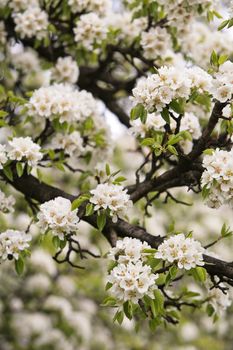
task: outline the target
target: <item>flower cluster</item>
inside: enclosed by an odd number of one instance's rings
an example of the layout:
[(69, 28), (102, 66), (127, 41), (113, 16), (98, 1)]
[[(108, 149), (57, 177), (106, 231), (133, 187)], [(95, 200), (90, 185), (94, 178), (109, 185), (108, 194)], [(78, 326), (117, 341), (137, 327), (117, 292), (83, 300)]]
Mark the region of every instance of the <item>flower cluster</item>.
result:
[(140, 43), (143, 49), (145, 58), (150, 59), (154, 59), (165, 54), (168, 50), (172, 48), (172, 43), (169, 35), (166, 29), (159, 27), (155, 27), (157, 28), (152, 28), (148, 31), (143, 31), (141, 34), (141, 41)]
[(61, 197), (56, 197), (55, 199), (44, 203), (40, 206), (40, 210), (38, 214), (38, 223), (40, 228), (45, 232), (48, 230), (51, 230), (53, 235), (58, 237), (63, 240), (65, 234), (69, 234), (77, 230), (77, 226), (79, 221), (77, 214), (77, 209), (72, 211), (71, 201), (65, 198)]
[(174, 1), (168, 0), (158, 0), (159, 4), (164, 5), (165, 10), (167, 15), (168, 24), (171, 26), (175, 27), (179, 30), (181, 30), (185, 28), (189, 23), (193, 17), (195, 15), (200, 13), (200, 8), (203, 11), (207, 10), (213, 2), (213, 0), (173, 0)]
[(2, 169), (4, 164), (7, 162), (7, 158), (6, 147), (5, 145), (0, 144), (0, 169)]
[(80, 156), (86, 150), (83, 146), (83, 140), (78, 131), (75, 131), (70, 134), (65, 135), (61, 133), (57, 133), (52, 139), (51, 144), (51, 148), (54, 149), (63, 149), (65, 153), (71, 156), (75, 155), (76, 156)]
[[(144, 124), (140, 119), (133, 120), (130, 122), (132, 126), (129, 130), (130, 133), (137, 136), (144, 138), (149, 131), (158, 131), (163, 132), (165, 131), (164, 127), (166, 123), (160, 114), (153, 113), (149, 113)], [(199, 121), (197, 117), (192, 113), (186, 112), (182, 118), (180, 124), (180, 131), (188, 131), (191, 135), (193, 139), (198, 139), (201, 134), (201, 129)], [(171, 130), (175, 131), (177, 123), (172, 118), (171, 123)], [(185, 142), (188, 141), (192, 144), (192, 142), (186, 139)]]
[(191, 93), (191, 89), (194, 88), (200, 92), (207, 91), (211, 88), (211, 76), (200, 68), (195, 67), (185, 68), (181, 70), (177, 67), (168, 67), (164, 66), (158, 69), (158, 74), (153, 74), (146, 78), (141, 78), (133, 90), (133, 99), (135, 103), (141, 103), (149, 112), (158, 111), (162, 111), (163, 108), (174, 100), (174, 99), (183, 98), (187, 100)]
[(227, 291), (226, 290), (224, 294), (223, 292), (220, 288), (224, 288), (225, 287), (223, 283), (220, 283), (219, 288), (213, 288), (214, 289), (209, 290), (208, 296), (210, 300), (209, 301), (209, 302), (213, 307), (216, 313), (220, 314), (224, 312), (231, 304), (232, 303), (230, 299), (229, 295)]
[(0, 234), (0, 256), (2, 260), (6, 260), (7, 258), (12, 257), (16, 259), (16, 261), (19, 257), (20, 252), (24, 250), (29, 247), (29, 243), (27, 242), (31, 241), (31, 236), (29, 235), (24, 232), (10, 229)]
[(142, 242), (139, 240), (134, 238), (128, 237), (126, 237), (122, 240), (118, 240), (116, 244), (116, 246), (111, 248), (108, 254), (108, 258), (119, 263), (127, 263), (131, 261), (131, 262), (136, 263), (139, 259), (145, 260), (143, 259), (147, 254), (143, 251), (151, 248), (148, 244), (147, 242)]
[(29, 72), (35, 72), (39, 70), (40, 68), (40, 64), (39, 59), (37, 53), (33, 50), (28, 48), (23, 50), (21, 51), (23, 52), (11, 53), (11, 61), (14, 67), (19, 70), (26, 74)]
[(30, 38), (35, 36), (36, 38), (41, 39), (45, 37), (46, 35), (47, 28), (49, 23), (48, 20), (48, 16), (46, 12), (41, 10), (39, 7), (28, 7), (27, 10), (21, 13), (16, 13), (14, 16), (14, 21), (16, 25), (15, 28), (16, 32), (18, 32), (20, 37), (23, 38), (27, 37)]
[(86, 90), (79, 91), (68, 85), (60, 84), (56, 84), (46, 87), (42, 87), (34, 92), (29, 101), (27, 105), (29, 115), (34, 116), (39, 118), (42, 117), (47, 118), (51, 120), (58, 118), (61, 123), (66, 122), (73, 122), (83, 120), (90, 116), (94, 116), (98, 112), (98, 108), (97, 103), (92, 94), (85, 91)]
[(227, 118), (232, 118), (233, 116), (233, 105), (229, 104), (227, 104), (223, 109), (222, 111), (222, 115)]
[(208, 190), (208, 196), (206, 202), (208, 206), (213, 208), (217, 208), (224, 204), (228, 204), (233, 208), (233, 150), (227, 151), (217, 149), (210, 155), (205, 155), (203, 161), (203, 165), (206, 170), (203, 172), (201, 180), (202, 186)]
[(4, 45), (6, 42), (6, 35), (5, 26), (3, 21), (0, 21), (0, 44)]
[(205, 25), (205, 23), (198, 21), (192, 21), (191, 25), (182, 33), (182, 37), (179, 38), (182, 48), (182, 52), (191, 57), (194, 62), (201, 67), (208, 69), (210, 61), (210, 53), (214, 51), (220, 53), (224, 55), (230, 56), (232, 51), (233, 39), (232, 34), (228, 31), (222, 32), (209, 27)]
[(198, 139), (201, 135), (201, 129), (200, 125), (199, 120), (193, 113), (186, 112), (182, 118), (181, 120), (180, 127), (180, 131), (187, 131), (192, 135), (193, 139)]
[(141, 17), (133, 19), (132, 18), (132, 14), (129, 12), (125, 11), (122, 13), (109, 13), (105, 20), (106, 20), (106, 22), (107, 26), (111, 27), (119, 32), (117, 36), (118, 42), (119, 40), (119, 45), (123, 43), (124, 44), (131, 45), (135, 39), (135, 38), (139, 37), (142, 31), (146, 29), (147, 25), (147, 21), (146, 17)]
[(147, 116), (146, 122), (144, 124), (140, 119), (132, 120), (130, 121), (131, 125), (132, 125), (130, 129), (129, 128), (130, 133), (136, 136), (145, 137), (148, 131), (152, 130), (155, 131), (164, 131), (164, 127), (166, 123), (160, 114), (153, 113), (149, 113)]
[(155, 254), (155, 258), (165, 260), (171, 263), (177, 263), (178, 268), (181, 269), (189, 270), (196, 267), (197, 265), (201, 266), (204, 265), (203, 258), (204, 249), (199, 242), (190, 237), (186, 238), (184, 234), (180, 233), (167, 239), (158, 247), (158, 251)]
[(132, 205), (132, 200), (131, 202), (130, 197), (127, 193), (127, 190), (124, 190), (123, 186), (115, 185), (106, 183), (104, 184), (100, 184), (94, 189), (89, 192), (93, 195), (92, 196), (89, 201), (95, 205), (94, 210), (105, 209), (105, 210), (109, 209), (112, 217), (113, 222), (117, 221), (119, 216), (121, 218), (126, 216), (127, 212)]
[(79, 74), (79, 69), (77, 63), (73, 60), (71, 56), (66, 56), (68, 57), (62, 57), (58, 58), (57, 62), (52, 72), (52, 79), (58, 82), (62, 82), (74, 84), (78, 80)]
[(117, 266), (112, 269), (107, 277), (107, 281), (112, 284), (111, 289), (112, 293), (117, 299), (121, 303), (129, 300), (136, 303), (146, 295), (153, 299), (154, 297), (153, 291), (157, 288), (155, 282), (158, 277), (159, 276), (152, 273), (151, 267), (143, 263), (143, 250), (151, 247), (148, 244), (139, 242), (139, 240), (130, 238), (124, 238), (123, 241), (117, 241), (116, 247), (110, 250), (109, 257), (117, 262)]
[(0, 211), (4, 213), (14, 212), (15, 198), (11, 195), (7, 197), (4, 192), (3, 193), (0, 189)]
[(103, 41), (107, 38), (107, 34), (108, 30), (105, 23), (103, 19), (101, 19), (96, 13), (90, 12), (92, 13), (85, 14), (81, 16), (79, 21), (78, 21), (76, 26), (74, 29), (75, 36), (74, 38), (76, 42), (87, 50), (90, 51), (96, 46), (94, 45), (101, 45)]
[(38, 7), (38, 0), (12, 0), (10, 1), (9, 2), (9, 7), (15, 12), (19, 12), (25, 10), (29, 7)]
[(79, 12), (80, 13), (84, 11), (89, 12), (95, 12), (101, 15), (104, 15), (111, 7), (111, 1), (109, 0), (68, 0), (68, 5), (70, 6), (73, 13)]
[(213, 95), (217, 100), (221, 102), (225, 102), (231, 99), (232, 99), (233, 91), (233, 64), (231, 61), (227, 61), (219, 67), (219, 71), (215, 74), (215, 78), (213, 82)]
[(26, 160), (30, 166), (36, 166), (39, 160), (40, 161), (43, 157), (43, 155), (40, 150), (41, 148), (40, 146), (32, 141), (31, 137), (16, 137), (9, 141), (10, 149), (8, 153), (9, 158), (12, 160), (18, 160), (16, 161)]

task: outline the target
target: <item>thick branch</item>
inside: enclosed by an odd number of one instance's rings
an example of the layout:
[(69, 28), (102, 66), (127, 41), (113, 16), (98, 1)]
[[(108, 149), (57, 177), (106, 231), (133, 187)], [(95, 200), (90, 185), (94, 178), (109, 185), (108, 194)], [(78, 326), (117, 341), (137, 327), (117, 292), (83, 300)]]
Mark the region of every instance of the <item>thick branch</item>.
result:
[[(70, 200), (73, 201), (76, 197), (65, 192), (59, 189), (46, 184), (40, 181), (31, 175), (24, 175), (20, 178), (15, 177), (13, 181), (10, 182), (13, 187), (22, 193), (27, 197), (34, 199), (41, 203), (53, 199), (58, 196), (61, 196)], [(159, 236), (154, 236), (150, 234), (144, 229), (138, 226), (133, 225), (119, 219), (117, 223), (113, 223), (109, 220), (108, 220), (104, 233), (108, 239), (110, 232), (112, 229), (116, 231), (119, 236), (123, 237), (127, 236), (139, 239), (148, 242), (152, 247), (157, 248), (159, 244), (163, 241), (163, 238)], [(223, 276), (233, 280), (233, 264), (205, 255), (204, 256), (204, 260), (206, 263), (205, 267), (211, 275)], [(96, 215), (85, 217), (81, 218), (96, 228)]]

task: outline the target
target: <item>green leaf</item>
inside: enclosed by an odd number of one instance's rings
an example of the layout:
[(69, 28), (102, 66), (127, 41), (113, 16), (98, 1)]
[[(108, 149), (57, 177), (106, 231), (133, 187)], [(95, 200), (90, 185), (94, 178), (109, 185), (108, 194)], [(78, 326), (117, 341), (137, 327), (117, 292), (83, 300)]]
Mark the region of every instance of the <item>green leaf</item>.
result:
[(61, 162), (57, 162), (55, 163), (54, 163), (57, 169), (61, 170), (61, 171), (65, 172), (65, 170), (64, 166)]
[(159, 326), (161, 322), (159, 318), (155, 318), (149, 321), (149, 326), (151, 331), (154, 332), (158, 326)]
[(104, 299), (103, 303), (100, 305), (105, 306), (115, 306), (116, 304), (116, 299), (114, 297), (108, 296), (108, 297)]
[(228, 25), (229, 21), (230, 20), (224, 20), (218, 27), (218, 31), (222, 30), (222, 29)]
[(214, 51), (216, 50), (213, 50), (210, 57), (210, 64), (216, 66), (218, 66), (218, 58), (219, 60), (218, 54)]
[(233, 19), (230, 19), (230, 20), (228, 24), (228, 28), (229, 28), (233, 26)]
[(227, 237), (233, 234), (233, 233), (230, 229), (230, 227), (226, 227), (228, 226), (224, 223), (221, 229), (221, 236), (223, 237)]
[(23, 261), (22, 257), (20, 257), (16, 260), (15, 261), (15, 269), (18, 275), (22, 275), (22, 274), (24, 270), (24, 259)]
[(55, 248), (58, 249), (60, 246), (60, 240), (58, 236), (54, 236), (52, 239), (52, 242)]
[(227, 55), (221, 55), (218, 60), (218, 64), (221, 65), (228, 60), (229, 56)]
[(184, 112), (184, 103), (183, 101), (173, 100), (169, 105), (172, 109), (174, 111), (179, 114), (183, 114)]
[(198, 267), (191, 269), (190, 271), (192, 275), (197, 282), (201, 282), (202, 283), (206, 281), (207, 274), (205, 268), (201, 267), (198, 266)]
[(1, 110), (0, 111), (0, 118), (2, 118), (6, 117), (9, 113), (5, 111)]
[(155, 140), (152, 138), (147, 138), (143, 140), (142, 139), (141, 144), (143, 146), (152, 146), (154, 144)]
[(11, 169), (10, 166), (5, 166), (3, 169), (4, 175), (11, 181), (13, 181), (13, 174)]
[(124, 312), (122, 311), (116, 311), (118, 312), (114, 315), (113, 322), (117, 321), (120, 325), (122, 324), (124, 317)]
[(178, 270), (179, 269), (175, 266), (172, 266), (169, 270), (167, 275), (166, 277), (165, 284), (167, 285), (176, 277)]
[(176, 144), (182, 140), (183, 140), (183, 137), (179, 134), (175, 135), (172, 135), (170, 136), (168, 141), (167, 144), (168, 145), (172, 145)]
[(106, 164), (105, 171), (106, 169), (106, 175), (109, 176), (110, 176), (111, 173), (109, 164)]
[(170, 145), (168, 145), (167, 148), (168, 151), (173, 154), (177, 156), (178, 156), (178, 153), (175, 147)]
[(215, 312), (215, 310), (213, 306), (211, 305), (213, 304), (208, 304), (206, 310), (208, 316), (211, 317)]
[(39, 171), (41, 170), (37, 168), (36, 173), (37, 171), (37, 176), (39, 181), (42, 182), (42, 178), (43, 176), (41, 171)]
[(122, 176), (120, 176), (115, 179), (114, 180), (113, 184), (121, 183), (122, 182), (126, 180), (126, 178)]
[(113, 285), (112, 283), (108, 282), (107, 283), (105, 289), (106, 291), (110, 289)]
[(212, 155), (214, 151), (213, 149), (207, 149), (203, 151), (203, 154), (208, 155)]
[(21, 163), (22, 162), (17, 162), (16, 165), (16, 169), (18, 177), (21, 177), (23, 175), (24, 169), (25, 164)]
[(138, 104), (133, 108), (132, 109), (130, 115), (130, 119), (133, 120), (140, 118), (143, 123), (145, 123), (147, 116), (147, 112), (145, 108), (142, 104)]
[(158, 288), (154, 292), (155, 299), (151, 299), (151, 310), (154, 317), (156, 317), (162, 313), (164, 308), (164, 299), (163, 295)]
[(72, 210), (74, 210), (80, 207), (81, 204), (86, 201), (89, 200), (90, 196), (91, 195), (87, 194), (85, 195), (81, 195), (72, 202)]
[(202, 195), (203, 199), (206, 199), (208, 196), (210, 192), (210, 189), (206, 187), (208, 186), (206, 184), (202, 189)]
[(123, 309), (125, 314), (127, 318), (131, 320), (133, 315), (133, 310), (132, 303), (130, 301), (126, 301), (123, 305)]
[(165, 122), (169, 124), (170, 122), (170, 117), (169, 112), (167, 108), (163, 108), (163, 109), (161, 113), (162, 118), (166, 121)]
[(97, 226), (100, 232), (102, 231), (106, 223), (106, 213), (103, 211), (99, 212), (98, 211), (97, 220)]
[(88, 203), (86, 207), (86, 209), (85, 216), (89, 216), (93, 214), (94, 210), (94, 205), (92, 203)]

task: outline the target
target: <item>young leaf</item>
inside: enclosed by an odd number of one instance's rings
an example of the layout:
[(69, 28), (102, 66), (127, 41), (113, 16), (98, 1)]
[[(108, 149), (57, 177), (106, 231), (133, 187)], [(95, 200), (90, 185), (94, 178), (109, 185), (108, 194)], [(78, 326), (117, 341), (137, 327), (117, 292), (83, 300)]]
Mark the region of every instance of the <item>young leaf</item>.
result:
[(86, 207), (86, 210), (85, 215), (88, 216), (92, 215), (94, 211), (94, 205), (92, 203), (88, 203)]
[(24, 169), (24, 165), (26, 165), (20, 162), (17, 162), (16, 165), (16, 169), (18, 177), (21, 177), (23, 175)]
[(3, 171), (6, 177), (11, 181), (13, 181), (13, 174), (11, 169), (10, 166), (5, 166), (3, 169)]
[(15, 261), (15, 269), (18, 275), (22, 275), (22, 274), (24, 270), (24, 259), (23, 261), (22, 257), (20, 257), (16, 260)]
[(100, 232), (102, 231), (106, 223), (106, 214), (103, 210), (102, 212), (99, 212), (97, 216), (97, 226)]

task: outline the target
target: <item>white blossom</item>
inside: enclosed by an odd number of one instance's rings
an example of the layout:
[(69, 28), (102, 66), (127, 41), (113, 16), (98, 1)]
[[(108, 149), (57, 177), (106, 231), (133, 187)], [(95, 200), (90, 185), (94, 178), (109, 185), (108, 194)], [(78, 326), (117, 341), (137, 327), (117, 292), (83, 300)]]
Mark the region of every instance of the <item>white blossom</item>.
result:
[(8, 158), (7, 159), (6, 146), (1, 144), (0, 145), (0, 169), (3, 169), (3, 165), (7, 162)]
[(58, 58), (58, 59), (54, 68), (53, 67), (52, 76), (53, 80), (60, 82), (70, 83), (73, 84), (77, 82), (79, 75), (79, 68), (76, 62), (76, 61), (73, 60), (71, 56), (66, 56), (68, 57), (62, 57)]
[(104, 15), (111, 7), (111, 1), (109, 0), (68, 0), (68, 3), (71, 8), (72, 12), (77, 13), (75, 12), (79, 12), (79, 13), (84, 11), (89, 12), (95, 12), (101, 15)]
[(40, 206), (40, 210), (37, 216), (38, 220), (38, 224), (44, 234), (47, 230), (51, 230), (52, 234), (59, 237), (62, 241), (64, 239), (64, 235), (71, 233), (77, 230), (79, 219), (77, 215), (77, 209), (72, 211), (71, 201), (65, 198), (61, 197), (57, 197), (54, 199), (44, 203)]
[(30, 72), (35, 72), (39, 70), (40, 70), (40, 64), (38, 56), (36, 52), (37, 51), (35, 51), (31, 49), (27, 48), (20, 52), (12, 52), (11, 55), (11, 61), (15, 68), (21, 70), (24, 74), (28, 74)]
[(215, 74), (214, 78), (214, 84), (212, 93), (214, 98), (223, 103), (231, 99), (233, 94), (233, 63), (230, 61), (226, 61), (219, 67), (219, 71)]
[(182, 0), (158, 0), (159, 4), (164, 5), (167, 20), (169, 25), (177, 28), (178, 31), (183, 29), (187, 27), (191, 21), (193, 17), (194, 16), (199, 14), (198, 12), (200, 9), (200, 5), (204, 11), (207, 11), (212, 4), (213, 4), (213, 0), (188, 0), (190, 1)]
[(9, 3), (9, 7), (15, 12), (19, 12), (23, 10), (25, 10), (29, 7), (38, 7), (38, 4), (39, 6), (38, 0), (10, 0)]
[(191, 135), (193, 139), (198, 139), (201, 135), (201, 129), (200, 125), (199, 120), (194, 114), (190, 112), (191, 113), (186, 112), (182, 118), (181, 120), (180, 127), (180, 131), (188, 131)]
[(223, 108), (222, 113), (222, 115), (227, 118), (232, 118), (233, 116), (233, 110), (231, 105), (229, 104), (228, 104)]
[(142, 242), (139, 240), (134, 238), (128, 237), (126, 237), (122, 240), (117, 240), (116, 246), (110, 249), (108, 256), (109, 259), (117, 261), (119, 263), (126, 263), (131, 261), (131, 262), (135, 263), (139, 260), (146, 256), (146, 253), (142, 252), (146, 249), (150, 249), (151, 248), (146, 242)]
[(131, 45), (137, 37), (139, 37), (142, 31), (146, 29), (147, 25), (147, 21), (146, 17), (132, 18), (132, 13), (127, 11), (122, 12), (124, 13), (117, 13), (111, 12), (106, 16), (105, 21), (107, 25), (115, 30), (118, 30), (117, 38), (119, 42), (119, 44), (122, 44)]
[(156, 28), (152, 28), (148, 31), (143, 31), (141, 34), (141, 39), (140, 43), (143, 49), (145, 58), (150, 59), (155, 59), (159, 56), (163, 56), (167, 51), (167, 50), (172, 48), (172, 42), (169, 34), (165, 28), (157, 27)]
[(5, 26), (3, 21), (0, 21), (0, 44), (4, 45), (6, 42), (6, 35), (7, 35), (5, 30)]
[(164, 66), (158, 69), (158, 74), (153, 74), (146, 78), (141, 78), (133, 90), (133, 100), (135, 104), (140, 103), (150, 112), (156, 111), (160, 112), (167, 105), (175, 99), (180, 98), (188, 99), (191, 93), (191, 87), (201, 91), (211, 88), (211, 77), (207, 73), (202, 75), (202, 70), (195, 67), (185, 68), (181, 70), (177, 67), (168, 67)]
[(17, 260), (19, 257), (20, 252), (24, 250), (29, 247), (29, 243), (27, 243), (31, 241), (31, 236), (22, 231), (20, 231), (8, 229), (0, 234), (0, 256), (2, 260), (6, 260), (9, 256), (12, 256)]
[(231, 0), (229, 7), (229, 14), (230, 18), (233, 18), (233, 1)]
[(83, 140), (79, 132), (75, 131), (70, 134), (65, 135), (61, 133), (57, 133), (53, 138), (51, 142), (51, 148), (56, 149), (63, 149), (65, 153), (69, 155), (70, 156), (74, 156), (78, 157), (79, 156), (85, 152), (85, 148), (83, 146)]
[(71, 123), (72, 122), (85, 120), (88, 117), (98, 117), (100, 113), (97, 102), (92, 95), (92, 94), (84, 90), (80, 91), (69, 85), (61, 84), (56, 84), (46, 87), (42, 87), (37, 90), (35, 90), (29, 101), (27, 105), (29, 115), (34, 116), (39, 118), (43, 117), (52, 120), (56, 118), (59, 118), (60, 123), (67, 122)]
[(154, 299), (153, 291), (157, 288), (155, 282), (159, 275), (152, 273), (151, 267), (147, 265), (143, 265), (142, 261), (139, 260), (132, 264), (131, 260), (128, 264), (119, 263), (116, 267), (114, 267), (111, 271), (107, 279), (108, 282), (112, 284), (111, 291), (112, 295), (117, 298), (118, 302), (124, 302), (129, 300), (136, 303), (146, 295)]
[(48, 14), (44, 11), (42, 11), (39, 7), (35, 7), (31, 6), (33, 7), (28, 7), (27, 10), (21, 13), (16, 13), (14, 16), (14, 21), (16, 25), (15, 28), (16, 32), (18, 32), (20, 37), (23, 38), (30, 38), (35, 36), (36, 38), (41, 39), (45, 37), (46, 35), (46, 31), (49, 23), (48, 20)]
[(30, 166), (36, 166), (38, 162), (42, 159), (43, 155), (40, 151), (41, 147), (37, 144), (32, 141), (31, 137), (16, 137), (9, 141), (10, 149), (8, 153), (9, 158), (12, 160), (18, 160), (16, 161), (26, 160)]
[(93, 50), (95, 44), (101, 45), (103, 41), (107, 38), (107, 34), (108, 30), (105, 23), (103, 19), (99, 17), (96, 13), (90, 12), (92, 13), (85, 14), (81, 16), (74, 29), (75, 36), (74, 39), (77, 43), (84, 47), (87, 51)]
[[(231, 304), (231, 302), (229, 294), (226, 289), (225, 293), (219, 288), (214, 288), (210, 290), (209, 290), (208, 294), (209, 300), (210, 298), (209, 302), (213, 307), (215, 311), (215, 312), (220, 314), (224, 312)], [(223, 283), (222, 284), (221, 282), (220, 287), (223, 288), (225, 287)]]
[(164, 127), (166, 123), (165, 121), (160, 114), (153, 113), (149, 113), (147, 116), (146, 122), (144, 124), (140, 119), (132, 120), (130, 121), (131, 125), (132, 125), (129, 130), (130, 133), (136, 136), (145, 137), (148, 131), (152, 130), (155, 131), (164, 131)]
[(203, 159), (203, 165), (206, 170), (203, 172), (201, 180), (202, 186), (208, 189), (209, 191), (206, 204), (213, 208), (217, 208), (224, 204), (228, 204), (233, 208), (233, 150), (227, 151), (221, 150), (217, 148), (211, 155), (205, 155)]
[(178, 269), (184, 269), (189, 270), (196, 267), (196, 266), (200, 266), (204, 265), (203, 258), (204, 249), (199, 242), (190, 237), (186, 238), (184, 234), (181, 233), (166, 239), (163, 243), (159, 245), (158, 250), (155, 254), (155, 258), (165, 260), (171, 263), (177, 263)]
[(110, 184), (104, 183), (106, 184), (98, 184), (96, 188), (90, 191), (92, 195), (89, 201), (95, 205), (94, 210), (105, 209), (109, 209), (112, 217), (113, 222), (117, 221), (118, 217), (122, 218), (126, 216), (129, 209), (132, 205), (132, 200), (131, 202), (130, 197), (127, 193), (127, 190), (124, 190), (123, 186), (116, 185)]
[(184, 30), (179, 38), (182, 47), (182, 51), (192, 59), (198, 66), (208, 69), (210, 62), (210, 53), (214, 51), (218, 53), (218, 54), (230, 56), (232, 51), (233, 39), (231, 31), (225, 31), (223, 32), (208, 26), (203, 22), (197, 20), (193, 20), (191, 24)]
[(11, 195), (7, 197), (4, 192), (3, 193), (0, 189), (0, 211), (2, 211), (4, 213), (12, 213), (14, 211), (15, 199), (12, 195)]

